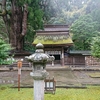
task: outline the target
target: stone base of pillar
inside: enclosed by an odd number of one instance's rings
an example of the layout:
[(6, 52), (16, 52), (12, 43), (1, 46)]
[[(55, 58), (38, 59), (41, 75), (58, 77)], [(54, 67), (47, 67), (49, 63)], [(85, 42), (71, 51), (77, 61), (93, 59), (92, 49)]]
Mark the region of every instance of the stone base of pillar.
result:
[(44, 100), (44, 80), (34, 80), (34, 100)]
[(54, 66), (54, 61), (52, 61), (52, 66)]
[(62, 58), (62, 66), (64, 66), (64, 58)]
[(34, 81), (34, 100), (44, 100), (44, 79), (49, 75), (47, 71), (46, 73), (46, 70), (38, 70), (34, 72), (30, 72), (30, 75), (33, 77)]

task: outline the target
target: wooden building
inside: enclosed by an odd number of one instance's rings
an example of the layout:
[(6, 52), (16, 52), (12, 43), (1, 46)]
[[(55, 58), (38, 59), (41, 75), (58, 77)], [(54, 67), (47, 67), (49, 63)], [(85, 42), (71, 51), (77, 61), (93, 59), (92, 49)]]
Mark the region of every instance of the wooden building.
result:
[(70, 49), (69, 54), (68, 56), (65, 56), (65, 61), (66, 59), (65, 64), (67, 65), (69, 65), (73, 67), (77, 66), (75, 67), (84, 66), (85, 68), (86, 63), (85, 65), (86, 61), (86, 58), (89, 54), (90, 56), (90, 51), (78, 51), (80, 50), (76, 51), (78, 50), (71, 51)]
[(69, 33), (69, 26), (67, 25), (45, 25), (44, 28), (44, 30), (38, 30), (36, 33), (36, 34), (33, 44), (35, 44), (35, 45), (39, 43), (42, 43), (44, 45), (44, 49), (45, 53), (50, 54), (48, 55), (53, 55), (55, 58), (54, 64), (61, 64), (63, 67), (65, 64), (65, 57), (67, 54), (68, 48), (73, 45), (73, 40), (72, 42), (71, 35)]
[(100, 62), (99, 58), (96, 58), (91, 55), (91, 51), (84, 51), (80, 50), (82, 51), (77, 50), (79, 51), (75, 50), (73, 51), (69, 51), (69, 55), (67, 56), (65, 56), (65, 64), (70, 66), (73, 67), (93, 67), (100, 66)]

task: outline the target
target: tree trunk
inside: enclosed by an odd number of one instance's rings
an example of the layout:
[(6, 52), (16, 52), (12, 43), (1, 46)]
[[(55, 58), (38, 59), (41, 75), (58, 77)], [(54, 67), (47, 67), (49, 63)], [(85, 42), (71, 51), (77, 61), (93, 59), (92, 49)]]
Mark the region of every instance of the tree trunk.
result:
[(9, 15), (8, 11), (6, 14), (4, 13), (6, 15), (3, 15), (4, 10), (7, 11), (6, 9), (6, 0), (2, 0), (2, 4), (1, 2), (2, 8), (2, 13), (0, 15), (3, 16), (4, 21), (6, 26), (7, 31), (9, 35), (9, 43), (10, 41), (12, 48), (13, 46), (14, 51), (22, 51), (23, 49), (23, 45), (24, 37), (26, 33), (27, 29), (27, 5), (24, 5), (24, 7), (20, 6), (18, 6), (18, 1), (16, 0), (12, 0), (11, 3), (11, 9), (10, 13), (11, 12)]

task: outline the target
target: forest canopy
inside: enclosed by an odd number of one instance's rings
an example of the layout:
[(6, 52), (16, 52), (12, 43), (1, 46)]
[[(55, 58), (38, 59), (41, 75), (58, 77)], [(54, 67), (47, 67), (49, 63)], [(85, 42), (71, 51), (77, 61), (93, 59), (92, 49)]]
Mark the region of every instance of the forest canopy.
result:
[[(99, 10), (100, 4), (100, 0), (49, 0), (49, 5), (48, 4), (47, 8), (49, 7), (49, 9), (47, 9), (45, 7), (45, 16), (46, 14), (47, 16), (49, 12), (50, 14), (49, 13), (50, 17), (46, 16), (47, 18), (48, 19), (44, 22), (47, 24), (66, 24), (70, 26), (70, 31), (73, 35), (73, 38), (72, 36), (74, 43), (74, 45), (72, 49), (77, 50), (91, 50), (91, 41), (93, 40), (92, 37), (96, 37), (99, 36), (100, 32), (100, 8)], [(47, 12), (48, 10), (48, 13), (46, 13)], [(51, 13), (52, 12), (54, 13)]]
[[(3, 18), (5, 24), (6, 30), (6, 36), (8, 36), (9, 40), (10, 43), (14, 43), (11, 45), (13, 46), (17, 49), (16, 50), (22, 51), (20, 50), (33, 50), (32, 45), (33, 38), (35, 34), (35, 30), (42, 28), (43, 28), (43, 24), (66, 24), (70, 26), (70, 31), (73, 35), (73, 40), (75, 44), (73, 49), (78, 50), (90, 50), (90, 43), (93, 37), (98, 35), (100, 31), (100, 9), (99, 11), (100, 4), (100, 0), (0, 0), (1, 1), (0, 5), (1, 5), (0, 15), (2, 16), (3, 12), (4, 13)], [(5, 14), (4, 12), (5, 10), (6, 12)], [(19, 22), (21, 23), (16, 23)]]

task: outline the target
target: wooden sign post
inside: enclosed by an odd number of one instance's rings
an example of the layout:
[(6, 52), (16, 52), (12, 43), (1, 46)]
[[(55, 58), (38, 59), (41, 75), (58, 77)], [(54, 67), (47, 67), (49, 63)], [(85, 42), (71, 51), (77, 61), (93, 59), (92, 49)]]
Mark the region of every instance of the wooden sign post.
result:
[(22, 60), (19, 60), (17, 64), (18, 70), (18, 91), (20, 91), (20, 82), (21, 70), (22, 64)]

